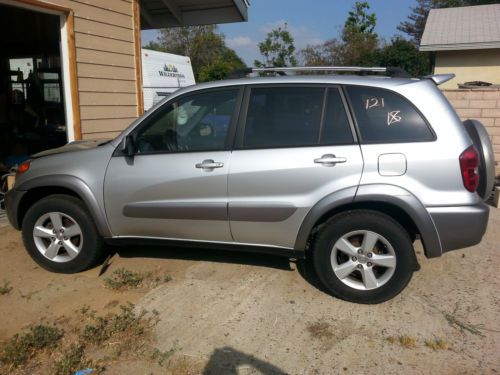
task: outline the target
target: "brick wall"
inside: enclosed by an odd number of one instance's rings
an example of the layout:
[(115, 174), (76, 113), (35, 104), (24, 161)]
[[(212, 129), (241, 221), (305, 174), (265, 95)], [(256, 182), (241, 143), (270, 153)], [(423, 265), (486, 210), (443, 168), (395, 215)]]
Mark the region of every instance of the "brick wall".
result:
[(462, 120), (471, 119), (476, 119), (482, 122), (485, 126), (492, 140), (495, 156), (497, 162), (496, 171), (497, 176), (500, 175), (500, 89), (477, 89), (467, 90), (458, 89), (454, 90), (443, 90), (443, 92), (455, 108)]

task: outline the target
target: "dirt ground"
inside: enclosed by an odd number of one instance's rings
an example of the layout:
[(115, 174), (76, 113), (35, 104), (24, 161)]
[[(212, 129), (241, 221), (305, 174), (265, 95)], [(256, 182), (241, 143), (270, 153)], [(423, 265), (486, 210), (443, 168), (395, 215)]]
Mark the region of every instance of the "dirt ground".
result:
[[(0, 226), (0, 283), (9, 282), (10, 292), (0, 296), (0, 343), (36, 323), (63, 321), (86, 304), (99, 313), (105, 313), (128, 301), (136, 304), (136, 309), (158, 310), (160, 320), (154, 329), (155, 346), (162, 351), (175, 351), (175, 357), (182, 360), (183, 373), (224, 374), (426, 374), (495, 374), (500, 372), (500, 281), (498, 277), (500, 258), (500, 210), (492, 209), (488, 231), (481, 244), (472, 248), (453, 252), (437, 259), (428, 260), (423, 257), (420, 243), (415, 244), (421, 267), (403, 293), (387, 303), (371, 306), (351, 304), (334, 298), (323, 292), (308, 262), (293, 263), (287, 259), (272, 256), (193, 249), (144, 248), (138, 247), (122, 249), (112, 259), (106, 273), (99, 277), (100, 267), (75, 275), (60, 275), (44, 271), (31, 260), (23, 249), (20, 233), (7, 226)], [(173, 280), (153, 288), (143, 288), (115, 291), (104, 287), (103, 279), (120, 267), (139, 272), (169, 273)], [(160, 374), (169, 372), (146, 358), (117, 361), (105, 370), (105, 374)]]

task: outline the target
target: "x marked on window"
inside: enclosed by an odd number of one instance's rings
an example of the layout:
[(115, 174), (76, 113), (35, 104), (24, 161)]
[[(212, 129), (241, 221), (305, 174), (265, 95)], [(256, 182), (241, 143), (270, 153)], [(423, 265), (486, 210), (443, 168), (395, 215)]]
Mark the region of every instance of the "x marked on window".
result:
[(392, 124), (400, 122), (402, 118), (399, 114), (401, 114), (400, 113), (399, 109), (398, 111), (394, 111), (388, 112), (387, 122), (388, 126), (392, 125)]

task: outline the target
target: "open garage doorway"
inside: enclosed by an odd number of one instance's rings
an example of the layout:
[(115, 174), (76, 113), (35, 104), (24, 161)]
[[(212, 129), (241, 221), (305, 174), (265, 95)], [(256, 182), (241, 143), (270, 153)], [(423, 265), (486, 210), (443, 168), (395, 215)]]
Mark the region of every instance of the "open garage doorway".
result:
[(13, 6), (11, 1), (0, 1), (0, 174), (26, 160), (33, 154), (47, 149), (61, 146), (73, 139), (72, 132), (71, 110), (65, 100), (66, 92), (64, 82), (64, 60), (62, 56), (62, 49), (64, 45), (61, 40), (66, 34), (62, 32), (65, 26), (65, 16), (57, 13), (30, 7)]

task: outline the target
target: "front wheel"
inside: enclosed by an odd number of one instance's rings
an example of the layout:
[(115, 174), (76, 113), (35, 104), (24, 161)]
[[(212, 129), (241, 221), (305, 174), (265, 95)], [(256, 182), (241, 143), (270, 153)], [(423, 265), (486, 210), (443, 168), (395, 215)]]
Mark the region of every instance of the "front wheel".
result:
[(402, 226), (391, 218), (377, 212), (360, 210), (339, 214), (328, 221), (317, 235), (313, 249), (314, 265), (320, 279), (327, 289), (335, 296), (345, 300), (353, 302), (370, 304), (383, 302), (394, 297), (402, 291), (411, 279), (414, 268), (414, 252), (411, 240)]
[(74, 273), (82, 271), (94, 265), (103, 254), (104, 244), (90, 216), (83, 203), (75, 197), (64, 195), (53, 195), (42, 199), (29, 208), (23, 220), (22, 231), (24, 244), (31, 257), (41, 266), (50, 271), (61, 273)]

